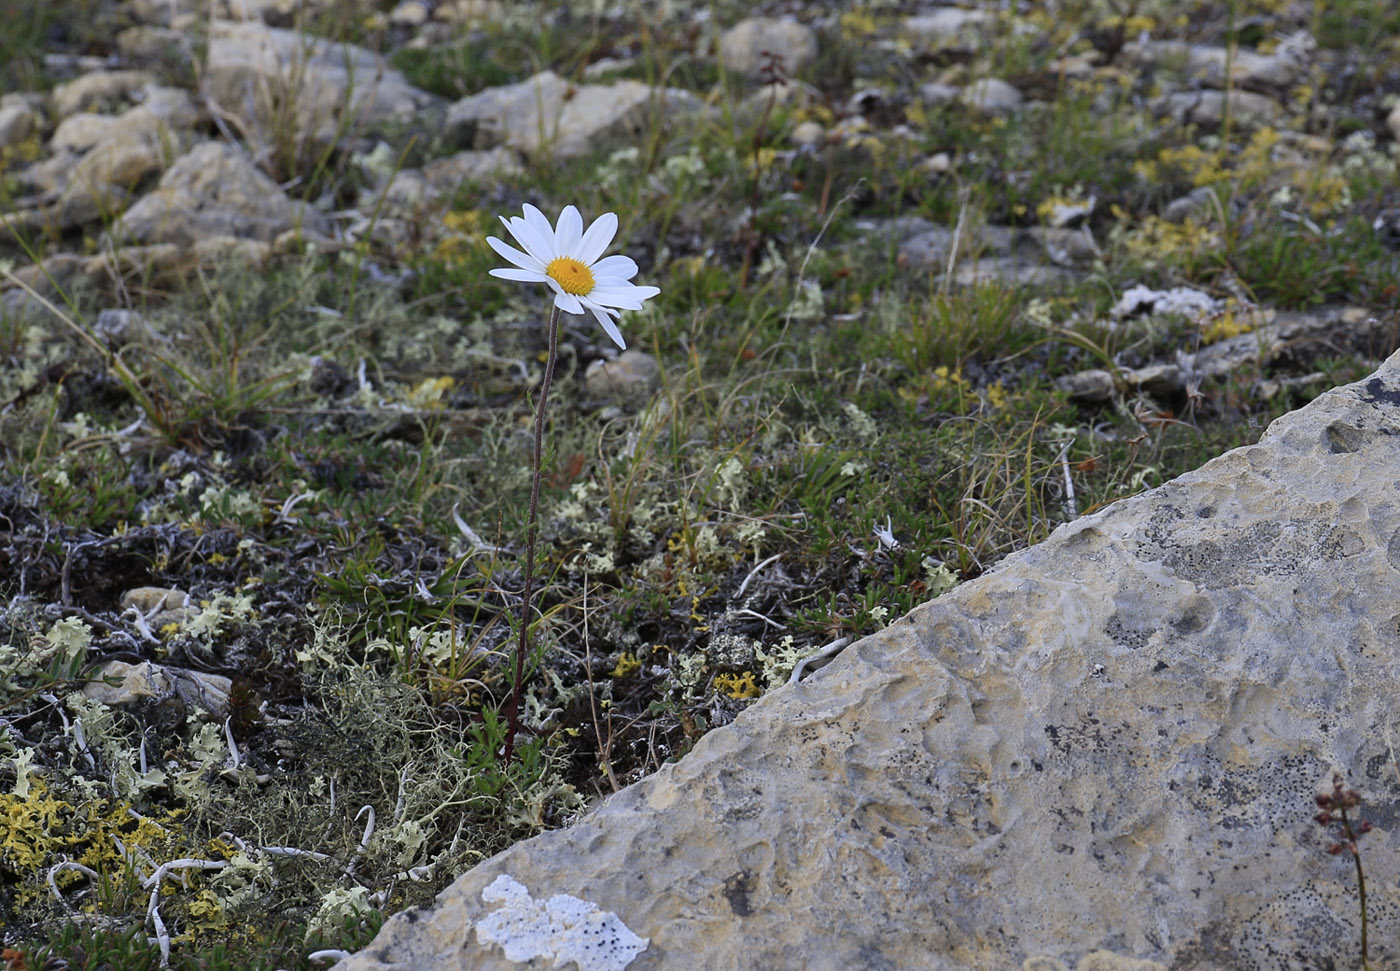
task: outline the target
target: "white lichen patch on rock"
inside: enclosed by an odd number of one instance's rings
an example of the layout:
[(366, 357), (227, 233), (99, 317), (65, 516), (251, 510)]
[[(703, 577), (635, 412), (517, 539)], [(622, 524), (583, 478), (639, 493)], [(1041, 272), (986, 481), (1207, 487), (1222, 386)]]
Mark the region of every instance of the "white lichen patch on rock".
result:
[(596, 905), (568, 894), (557, 894), (544, 901), (535, 901), (526, 887), (504, 873), (481, 891), (483, 902), (503, 904), (476, 924), (476, 934), (479, 944), (500, 944), (507, 959), (518, 962), (531, 961), (537, 958), (553, 958), (555, 968), (575, 961), (580, 971), (620, 971), (649, 946), (649, 939), (636, 936), (614, 913), (600, 911)]

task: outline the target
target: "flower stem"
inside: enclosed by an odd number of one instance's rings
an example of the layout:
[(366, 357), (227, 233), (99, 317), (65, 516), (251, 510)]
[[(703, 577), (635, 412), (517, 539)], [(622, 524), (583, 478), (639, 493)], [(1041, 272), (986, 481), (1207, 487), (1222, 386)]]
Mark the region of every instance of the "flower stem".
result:
[(512, 694), (507, 714), (507, 727), (502, 764), (509, 766), (514, 756), (515, 739), (519, 725), (520, 703), (524, 677), (524, 660), (527, 648), (533, 588), (534, 556), (537, 533), (538, 501), (541, 481), (542, 447), (546, 406), (557, 357), (558, 343), (558, 330), (561, 312), (557, 307), (552, 307), (548, 330), (548, 351), (535, 418), (530, 501), (527, 521), (526, 556)]
[(1357, 876), (1360, 914), (1360, 938), (1363, 971), (1370, 971), (1368, 948), (1368, 916), (1364, 876), (1356, 841), (1358, 833), (1354, 832), (1344, 806), (1340, 812), (1343, 829), (1348, 841), (1348, 846), (1354, 861)]

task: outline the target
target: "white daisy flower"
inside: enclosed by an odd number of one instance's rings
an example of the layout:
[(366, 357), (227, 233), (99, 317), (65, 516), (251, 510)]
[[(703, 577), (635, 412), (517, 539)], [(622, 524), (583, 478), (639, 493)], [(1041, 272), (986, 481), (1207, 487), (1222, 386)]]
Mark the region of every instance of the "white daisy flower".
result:
[(572, 204), (562, 209), (556, 229), (538, 208), (524, 204), (524, 217), (499, 217), (512, 236), (523, 246), (523, 252), (489, 235), (486, 241), (499, 255), (517, 267), (490, 269), (490, 275), (514, 281), (545, 283), (555, 292), (554, 305), (563, 311), (578, 315), (590, 310), (611, 339), (623, 350), (627, 346), (613, 319), (623, 310), (640, 310), (644, 300), (660, 293), (656, 286), (635, 286), (629, 281), (638, 271), (637, 263), (625, 254), (600, 258), (617, 233), (618, 217), (610, 212), (602, 214), (585, 232), (579, 211)]

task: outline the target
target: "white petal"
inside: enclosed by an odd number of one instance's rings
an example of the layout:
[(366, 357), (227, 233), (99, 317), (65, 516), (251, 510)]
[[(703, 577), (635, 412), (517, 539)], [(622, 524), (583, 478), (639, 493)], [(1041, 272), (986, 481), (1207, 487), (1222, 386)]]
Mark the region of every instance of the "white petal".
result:
[(503, 258), (519, 267), (544, 273), (545, 265), (533, 257), (512, 247), (496, 238), (488, 236), (486, 240), (493, 250)]
[(578, 246), (577, 252), (572, 255), (586, 265), (592, 265), (609, 246), (617, 232), (618, 220), (614, 213), (608, 212), (602, 214), (585, 232)]
[(525, 223), (547, 241), (552, 259), (561, 254), (557, 246), (557, 235), (554, 228), (543, 212), (536, 207), (528, 203), (523, 206)]
[(507, 225), (513, 235), (523, 245), (524, 249), (542, 265), (546, 265), (554, 259), (552, 230), (548, 235), (541, 235), (535, 227), (519, 217), (512, 217)]
[(531, 282), (538, 283), (547, 282), (548, 278), (545, 273), (527, 269), (498, 268), (488, 271), (490, 276), (521, 282)]
[(584, 314), (584, 308), (579, 298), (575, 295), (565, 292), (556, 290), (554, 303), (559, 309), (572, 314)]
[(635, 294), (629, 289), (595, 287), (588, 295), (588, 299), (602, 306), (633, 310), (641, 310), (643, 298)]
[(588, 295), (589, 299), (606, 306), (635, 310), (641, 309), (643, 301), (657, 295), (660, 292), (658, 288), (627, 285), (613, 286), (598, 285)]
[(629, 280), (638, 273), (638, 266), (632, 258), (624, 255), (613, 255), (600, 260), (590, 266), (595, 278), (606, 277), (618, 277), (624, 280)]
[(583, 231), (582, 219), (576, 207), (570, 204), (564, 208), (560, 215), (555, 232), (555, 244), (557, 248), (557, 255), (570, 255), (577, 250)]
[(621, 349), (626, 349), (626, 344), (616, 325), (602, 308), (591, 307), (592, 312), (607, 334)]

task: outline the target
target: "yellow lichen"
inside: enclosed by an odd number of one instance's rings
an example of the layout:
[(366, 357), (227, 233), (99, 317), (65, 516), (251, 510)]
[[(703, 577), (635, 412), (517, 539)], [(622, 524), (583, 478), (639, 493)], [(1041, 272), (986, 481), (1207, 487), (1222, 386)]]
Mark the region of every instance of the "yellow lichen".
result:
[(642, 663), (633, 652), (624, 652), (620, 657), (614, 668), (609, 672), (609, 676), (615, 678), (626, 678), (640, 670)]
[(757, 685), (752, 672), (745, 671), (741, 675), (725, 674), (720, 674), (715, 677), (714, 682), (715, 688), (732, 699), (737, 700), (756, 698), (761, 695), (761, 690)]

